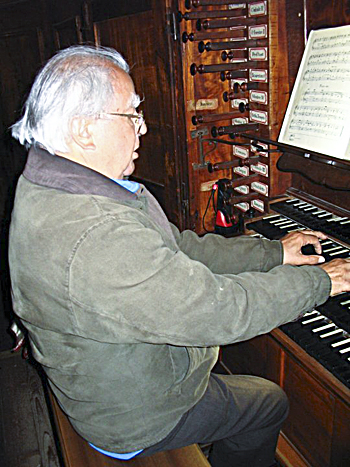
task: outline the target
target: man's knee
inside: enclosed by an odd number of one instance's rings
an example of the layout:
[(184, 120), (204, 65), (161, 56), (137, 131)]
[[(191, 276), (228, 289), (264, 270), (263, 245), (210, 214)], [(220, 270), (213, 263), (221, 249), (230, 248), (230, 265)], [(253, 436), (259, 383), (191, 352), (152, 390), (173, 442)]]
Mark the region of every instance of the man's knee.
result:
[(289, 410), (289, 402), (286, 394), (282, 388), (278, 385), (270, 381), (266, 380), (264, 381), (266, 382), (265, 387), (266, 387), (265, 391), (266, 402), (271, 418), (275, 419), (278, 424), (278, 420), (281, 423), (287, 418)]

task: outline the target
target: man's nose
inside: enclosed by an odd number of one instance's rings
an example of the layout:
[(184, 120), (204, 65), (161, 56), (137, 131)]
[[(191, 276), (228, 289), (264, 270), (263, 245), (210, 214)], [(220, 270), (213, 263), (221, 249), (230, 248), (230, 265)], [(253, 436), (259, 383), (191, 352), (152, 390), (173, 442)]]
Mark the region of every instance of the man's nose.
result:
[(144, 121), (141, 126), (138, 133), (139, 135), (140, 136), (141, 136), (147, 133), (148, 129), (146, 124), (145, 121)]

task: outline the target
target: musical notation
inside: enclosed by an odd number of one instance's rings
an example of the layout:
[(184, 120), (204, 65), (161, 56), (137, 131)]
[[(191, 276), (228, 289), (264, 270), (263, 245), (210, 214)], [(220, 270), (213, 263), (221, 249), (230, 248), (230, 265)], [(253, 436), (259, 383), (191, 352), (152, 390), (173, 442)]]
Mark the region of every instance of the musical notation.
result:
[(334, 28), (311, 31), (282, 127), (279, 139), (280, 142), (290, 144), (331, 156), (350, 160), (350, 115), (348, 111), (350, 100), (350, 63), (348, 59), (350, 52), (350, 25)]

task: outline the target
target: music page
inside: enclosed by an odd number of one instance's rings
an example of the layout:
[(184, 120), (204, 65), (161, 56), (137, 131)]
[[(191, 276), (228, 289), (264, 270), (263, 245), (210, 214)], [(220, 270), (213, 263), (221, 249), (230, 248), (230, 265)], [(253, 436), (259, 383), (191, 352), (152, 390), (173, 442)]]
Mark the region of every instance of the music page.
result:
[(312, 31), (309, 36), (297, 77), (284, 119), (279, 138), (280, 142), (339, 158), (350, 160), (350, 25), (334, 28)]

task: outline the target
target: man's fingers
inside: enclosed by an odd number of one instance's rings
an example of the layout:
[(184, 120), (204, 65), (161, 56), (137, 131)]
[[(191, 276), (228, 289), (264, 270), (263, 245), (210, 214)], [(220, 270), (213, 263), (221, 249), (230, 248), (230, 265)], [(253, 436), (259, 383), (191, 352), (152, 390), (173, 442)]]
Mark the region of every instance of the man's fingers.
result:
[[(325, 258), (323, 256), (309, 255), (308, 257), (309, 263), (307, 264), (314, 265), (320, 264), (325, 262)], [(305, 262), (304, 264), (306, 264)]]
[(306, 230), (301, 230), (300, 232), (307, 235), (311, 235), (315, 236), (319, 239), (320, 239), (324, 240), (328, 238), (327, 235), (320, 231), (316, 231), (305, 229)]

